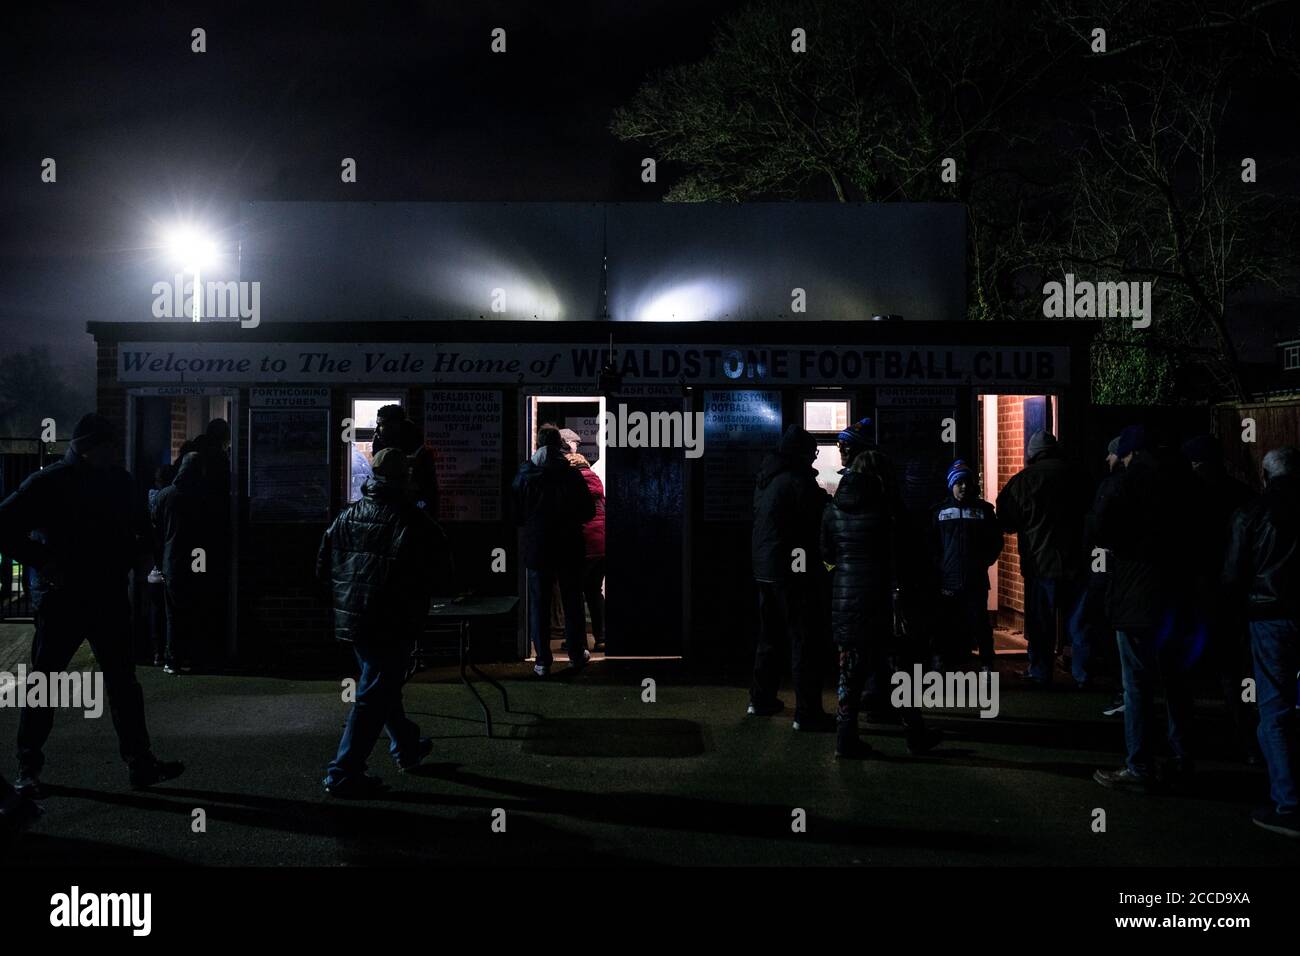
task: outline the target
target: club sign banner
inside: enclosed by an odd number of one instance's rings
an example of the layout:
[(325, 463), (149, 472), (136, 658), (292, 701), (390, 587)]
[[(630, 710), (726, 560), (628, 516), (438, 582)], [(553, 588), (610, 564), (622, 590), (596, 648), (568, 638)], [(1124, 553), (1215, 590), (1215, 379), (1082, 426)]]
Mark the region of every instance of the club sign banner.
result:
[[(118, 378), (121, 383), (250, 384), (298, 383), (327, 384), (594, 384), (608, 349), (584, 344), (528, 343), (273, 343), (122, 343), (118, 347)], [(1069, 384), (1069, 349), (1064, 347), (884, 346), (861, 347), (809, 345), (748, 346), (655, 344), (615, 346), (615, 364), (626, 384), (704, 384), (708, 385), (799, 384), (982, 385)]]

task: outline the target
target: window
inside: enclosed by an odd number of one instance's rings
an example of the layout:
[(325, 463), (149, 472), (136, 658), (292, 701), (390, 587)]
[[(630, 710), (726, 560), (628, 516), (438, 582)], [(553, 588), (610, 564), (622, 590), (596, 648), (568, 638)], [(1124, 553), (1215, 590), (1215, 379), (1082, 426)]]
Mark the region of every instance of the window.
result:
[(817, 447), (817, 454), (813, 467), (817, 473), (817, 482), (828, 493), (833, 495), (837, 489), (841, 477), (839, 473), (842, 466), (838, 443), (832, 444), (819, 443)]
[(1284, 346), (1284, 355), (1283, 366), (1284, 370), (1291, 370), (1300, 369), (1300, 343)]
[(838, 486), (840, 477), (839, 472), (842, 466), (838, 444), (838, 433), (849, 425), (850, 405), (848, 400), (809, 399), (803, 401), (803, 427), (817, 439), (817, 456), (813, 466), (817, 473), (818, 483), (829, 493), (833, 494)]
[(401, 404), (400, 398), (396, 397), (381, 398), (362, 398), (351, 400), (351, 417), (355, 431), (348, 462), (348, 501), (353, 502), (361, 498), (361, 487), (371, 475), (371, 450), (375, 429), (378, 409), (386, 405)]
[(811, 433), (837, 433), (847, 427), (849, 422), (849, 401), (805, 400), (804, 405), (804, 428)]

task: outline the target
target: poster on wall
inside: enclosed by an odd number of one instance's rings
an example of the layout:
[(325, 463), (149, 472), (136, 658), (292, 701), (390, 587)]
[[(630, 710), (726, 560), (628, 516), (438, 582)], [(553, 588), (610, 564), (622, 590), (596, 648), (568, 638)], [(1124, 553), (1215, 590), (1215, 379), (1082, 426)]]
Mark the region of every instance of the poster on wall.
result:
[(328, 520), (330, 504), (330, 458), (328, 389), (254, 389), (249, 415), (249, 519), (255, 522), (323, 522)]
[(425, 440), (433, 449), (439, 488), (439, 521), (496, 521), (502, 518), (502, 458), (503, 410), (502, 391), (496, 390), (467, 389), (463, 390), (429, 390), (425, 392)]
[(773, 390), (706, 390), (704, 394), (704, 453), (703, 457), (704, 521), (748, 521), (752, 519), (754, 480), (764, 455), (777, 447), (782, 430), (780, 392)]

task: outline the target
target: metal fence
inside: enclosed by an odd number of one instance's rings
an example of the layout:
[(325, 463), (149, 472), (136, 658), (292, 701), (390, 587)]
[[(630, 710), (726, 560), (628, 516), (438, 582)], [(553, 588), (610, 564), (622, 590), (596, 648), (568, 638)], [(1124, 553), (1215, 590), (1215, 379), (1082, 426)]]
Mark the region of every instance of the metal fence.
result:
[[(61, 456), (66, 443), (57, 446), (44, 443), (35, 438), (0, 437), (0, 500), (14, 492), (26, 477)], [(27, 571), (21, 563), (0, 553), (0, 621), (32, 619), (33, 613)]]

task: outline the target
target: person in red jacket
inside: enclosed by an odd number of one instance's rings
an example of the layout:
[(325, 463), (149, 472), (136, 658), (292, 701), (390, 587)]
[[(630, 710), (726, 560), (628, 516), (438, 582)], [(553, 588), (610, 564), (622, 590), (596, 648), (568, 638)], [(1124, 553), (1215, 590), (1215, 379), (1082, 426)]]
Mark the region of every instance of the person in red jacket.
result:
[(584, 549), (584, 562), (582, 580), (584, 596), (591, 621), (595, 652), (605, 651), (605, 619), (602, 587), (605, 574), (605, 496), (602, 482), (592, 469), (588, 460), (577, 451), (577, 435), (565, 428), (560, 435), (567, 440), (569, 451), (566, 457), (570, 464), (578, 469), (587, 486), (595, 507), (595, 515), (583, 525)]

